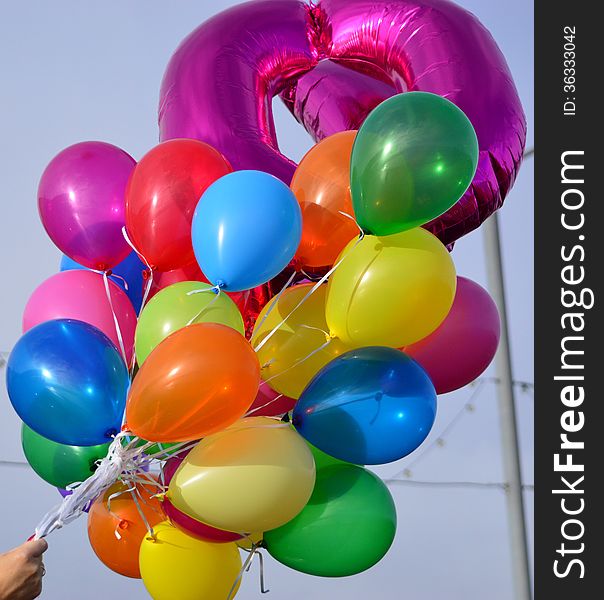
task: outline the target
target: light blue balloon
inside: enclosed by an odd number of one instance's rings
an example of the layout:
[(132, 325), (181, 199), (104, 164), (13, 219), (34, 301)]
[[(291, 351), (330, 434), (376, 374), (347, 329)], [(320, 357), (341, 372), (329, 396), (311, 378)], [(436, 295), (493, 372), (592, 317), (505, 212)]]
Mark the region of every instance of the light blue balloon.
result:
[(192, 242), (196, 258), (203, 273), (215, 285), (220, 285), (225, 291), (238, 291), (250, 289), (266, 282), (280, 273), (292, 259), (300, 242), (302, 229), (301, 211), (294, 195), (286, 185), (272, 175), (260, 171), (244, 170), (234, 172), (220, 178), (205, 191), (196, 208), (192, 223)]
[(129, 382), (128, 371), (116, 347), (106, 335), (90, 324), (70, 319), (58, 319), (44, 322), (26, 332), (15, 345), (8, 359), (6, 380), (9, 397), (16, 412), (25, 424), (39, 434), (57, 443), (75, 446), (89, 446), (107, 443), (121, 428)]
[(332, 457), (355, 464), (384, 464), (398, 460), (414, 451), (424, 440), (430, 431), (436, 416), (436, 392), (429, 377), (420, 365), (399, 350), (383, 347), (366, 347), (345, 353), (328, 363), (311, 381), (303, 392), (294, 409), (292, 421), (298, 432), (309, 442)]
[[(111, 270), (117, 277), (112, 275), (108, 277), (125, 291), (133, 305), (138, 315), (142, 307), (143, 294), (145, 283), (143, 272), (148, 269), (145, 264), (141, 261), (136, 252), (132, 251), (125, 259)], [(60, 264), (60, 271), (88, 269), (67, 256), (63, 254)], [(127, 286), (123, 283), (125, 279)]]

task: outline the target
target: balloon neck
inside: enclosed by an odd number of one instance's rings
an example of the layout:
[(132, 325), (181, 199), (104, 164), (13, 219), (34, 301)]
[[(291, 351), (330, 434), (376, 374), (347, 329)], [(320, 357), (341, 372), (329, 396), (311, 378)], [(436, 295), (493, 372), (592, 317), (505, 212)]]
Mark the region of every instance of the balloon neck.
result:
[(222, 290), (226, 288), (226, 284), (223, 280), (218, 280), (216, 284), (211, 288), (214, 292), (215, 294), (219, 294)]

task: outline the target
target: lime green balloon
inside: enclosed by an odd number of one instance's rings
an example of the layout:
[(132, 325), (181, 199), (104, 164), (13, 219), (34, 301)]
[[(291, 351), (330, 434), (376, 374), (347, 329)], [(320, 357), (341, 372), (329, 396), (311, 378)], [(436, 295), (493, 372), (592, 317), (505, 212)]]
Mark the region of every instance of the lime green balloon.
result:
[(61, 444), (48, 439), (35, 432), (23, 423), (21, 433), (22, 445), (25, 456), (32, 469), (43, 479), (50, 484), (63, 489), (72, 483), (84, 481), (96, 470), (96, 462), (106, 456), (109, 444), (81, 447)]
[(478, 142), (472, 123), (457, 106), (441, 96), (424, 92), (408, 92), (391, 97), (376, 107), (361, 126), (355, 139), (351, 159), (351, 190), (354, 212), (358, 223), (366, 232), (376, 235), (389, 235), (420, 226), (441, 215), (457, 202), (468, 188), (474, 176), (478, 161)]
[[(154, 348), (162, 341), (172, 333), (190, 324), (207, 322), (218, 323), (229, 326), (245, 335), (243, 319), (235, 303), (224, 293), (216, 295), (210, 284), (193, 281), (175, 283), (159, 291), (141, 311), (135, 334), (135, 349), (138, 363), (141, 365)], [(197, 293), (190, 293), (198, 290), (205, 290)]]
[(298, 571), (314, 575), (330, 577), (342, 577), (356, 574), (368, 569), (381, 560), (391, 546), (396, 530), (396, 512), (393, 500), (388, 489), (376, 475), (360, 467), (342, 464), (319, 469), (313, 493), (307, 505), (295, 518), (279, 528), (265, 532), (264, 542), (270, 554), (278, 561)]

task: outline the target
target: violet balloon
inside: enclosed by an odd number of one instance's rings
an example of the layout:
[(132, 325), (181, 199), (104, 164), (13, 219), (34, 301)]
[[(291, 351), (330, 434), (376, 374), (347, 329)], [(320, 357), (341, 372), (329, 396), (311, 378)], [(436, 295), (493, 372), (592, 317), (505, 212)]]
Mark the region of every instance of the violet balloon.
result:
[[(37, 287), (29, 298), (23, 313), (23, 333), (45, 321), (64, 318), (80, 320), (96, 327), (109, 337), (116, 347), (121, 351), (120, 340), (121, 335), (128, 364), (132, 356), (135, 330), (137, 321), (136, 312), (126, 293), (114, 281), (108, 280), (111, 299), (110, 304), (101, 274), (85, 270), (71, 270), (58, 273), (48, 278)], [(114, 313), (119, 327), (119, 333), (115, 323)]]
[(406, 354), (415, 360), (427, 371), (438, 394), (443, 394), (460, 388), (470, 383), (482, 374), (491, 362), (496, 352), (500, 335), (500, 325), (499, 314), (495, 303), (486, 290), (476, 283), (463, 277), (458, 277), (455, 297), (451, 310), (441, 325), (425, 339), (404, 348)]
[(426, 226), (446, 244), (471, 231), (501, 205), (514, 180), (522, 156), (526, 133), (524, 114), (507, 63), (490, 34), (471, 13), (445, 0), (326, 0), (308, 5), (298, 0), (263, 0), (238, 5), (211, 18), (186, 38), (171, 59), (162, 84), (159, 115), (161, 140), (188, 136), (210, 143), (226, 156), (235, 169), (257, 169), (272, 173), (288, 184), (296, 165), (279, 152), (270, 106), (272, 95), (280, 93), (289, 108), (316, 140), (347, 128), (356, 129), (376, 104), (394, 94), (411, 90), (432, 92), (448, 98), (466, 113), (478, 134), (480, 153), (477, 173), (468, 191), (450, 210)]
[(136, 163), (133, 158), (120, 148), (104, 142), (88, 141), (73, 145), (60, 152), (47, 166), (40, 181), (38, 191), (38, 204), (41, 220), (50, 238), (62, 252), (80, 264), (91, 269), (104, 270), (112, 268), (126, 258), (131, 251), (122, 234), (122, 228), (125, 224), (125, 190), (130, 175)]

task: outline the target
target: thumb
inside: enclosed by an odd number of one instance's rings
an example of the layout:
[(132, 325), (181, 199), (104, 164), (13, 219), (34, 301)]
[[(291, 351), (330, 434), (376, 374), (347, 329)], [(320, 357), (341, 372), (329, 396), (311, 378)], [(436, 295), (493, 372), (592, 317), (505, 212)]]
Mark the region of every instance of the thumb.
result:
[(22, 546), (22, 548), (28, 558), (35, 558), (39, 557), (47, 550), (48, 546), (47, 542), (43, 539), (38, 539), (25, 542)]

